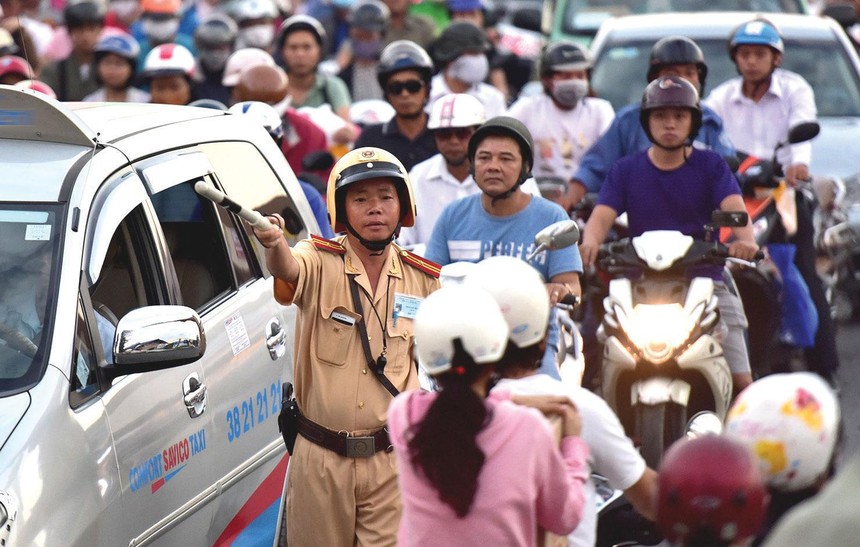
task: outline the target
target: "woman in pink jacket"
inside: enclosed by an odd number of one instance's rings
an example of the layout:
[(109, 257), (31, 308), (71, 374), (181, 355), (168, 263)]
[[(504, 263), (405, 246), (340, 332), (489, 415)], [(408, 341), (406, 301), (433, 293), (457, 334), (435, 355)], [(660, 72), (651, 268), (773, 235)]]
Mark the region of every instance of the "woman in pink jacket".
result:
[(539, 527), (564, 536), (577, 527), (583, 508), (587, 446), (578, 436), (580, 429), (579, 414), (568, 398), (547, 399), (562, 416), (561, 448), (548, 422), (537, 410), (516, 405), (512, 401), (486, 398), (494, 366), (504, 353), (509, 335), (508, 325), (495, 301), (485, 290), (448, 285), (426, 297), (414, 319), (414, 335), (420, 363), (439, 385), (439, 392), (412, 391), (396, 396), (389, 409), (388, 428), (397, 457), (403, 513), (398, 536), (399, 545), (536, 545)]

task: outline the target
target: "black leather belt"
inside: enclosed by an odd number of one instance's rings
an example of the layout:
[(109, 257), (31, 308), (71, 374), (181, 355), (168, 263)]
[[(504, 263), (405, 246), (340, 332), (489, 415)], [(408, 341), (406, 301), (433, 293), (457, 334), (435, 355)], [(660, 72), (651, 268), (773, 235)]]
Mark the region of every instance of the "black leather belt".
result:
[(324, 427), (306, 418), (299, 413), (297, 418), (298, 432), (307, 440), (334, 452), (342, 456), (351, 458), (372, 457), (376, 452), (384, 450), (390, 452), (393, 448), (390, 443), (389, 436), (386, 428), (380, 429), (371, 435), (363, 436), (351, 436), (347, 431), (337, 432)]

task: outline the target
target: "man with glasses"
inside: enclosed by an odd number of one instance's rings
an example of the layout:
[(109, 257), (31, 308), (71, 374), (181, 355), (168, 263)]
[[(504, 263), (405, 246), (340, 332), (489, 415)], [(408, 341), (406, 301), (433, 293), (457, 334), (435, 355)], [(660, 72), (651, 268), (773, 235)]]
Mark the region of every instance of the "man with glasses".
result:
[(424, 110), (428, 100), (433, 65), (428, 53), (415, 43), (407, 40), (399, 40), (391, 43), (382, 51), (377, 69), (377, 76), (386, 98), (396, 113), (389, 122), (365, 127), (355, 144), (356, 148), (371, 146), (384, 149), (395, 155), (408, 170), (437, 153), (436, 142), (427, 127), (428, 117)]
[[(427, 126), (434, 138), (439, 153), (415, 166), (409, 173), (413, 188), (416, 205), (420, 212), (413, 227), (402, 229), (398, 242), (403, 245), (412, 246), (415, 253), (422, 254), (422, 248), (429, 240), (435, 223), (445, 206), (459, 199), (481, 192), (472, 175), (468, 152), (469, 140), (477, 128), (485, 122), (485, 112), (482, 104), (476, 97), (466, 94), (449, 94), (433, 102)], [(540, 195), (534, 178), (528, 178), (523, 184), (523, 191), (535, 195)]]

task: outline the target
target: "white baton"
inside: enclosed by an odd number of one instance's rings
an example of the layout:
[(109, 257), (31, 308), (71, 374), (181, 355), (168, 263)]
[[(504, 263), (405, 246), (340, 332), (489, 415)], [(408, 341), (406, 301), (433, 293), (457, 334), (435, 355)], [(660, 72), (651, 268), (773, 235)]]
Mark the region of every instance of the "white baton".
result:
[(261, 230), (266, 230), (275, 226), (265, 217), (256, 211), (248, 209), (227, 197), (224, 193), (210, 185), (202, 181), (197, 181), (194, 185), (194, 190), (200, 195), (238, 215), (254, 227)]

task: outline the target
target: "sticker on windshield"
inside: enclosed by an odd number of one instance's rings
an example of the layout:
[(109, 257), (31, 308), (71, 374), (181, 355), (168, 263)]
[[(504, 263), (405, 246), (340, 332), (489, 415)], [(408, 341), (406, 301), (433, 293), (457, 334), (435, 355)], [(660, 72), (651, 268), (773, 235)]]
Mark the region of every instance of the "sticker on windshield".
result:
[(25, 240), (30, 241), (46, 241), (50, 240), (51, 232), (51, 224), (28, 224), (26, 227), (25, 236)]
[(224, 323), (233, 354), (236, 355), (250, 346), (250, 340), (243, 320), (239, 312), (237, 312), (226, 319)]

